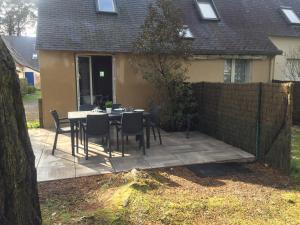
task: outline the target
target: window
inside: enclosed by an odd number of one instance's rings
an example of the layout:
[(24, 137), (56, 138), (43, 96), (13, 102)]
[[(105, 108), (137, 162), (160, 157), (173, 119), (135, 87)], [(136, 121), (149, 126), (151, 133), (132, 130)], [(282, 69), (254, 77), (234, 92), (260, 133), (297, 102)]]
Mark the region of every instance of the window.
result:
[(37, 54), (35, 52), (32, 56), (33, 61), (34, 60), (37, 59)]
[(289, 8), (281, 8), (282, 11), (285, 16), (289, 22), (289, 23), (294, 24), (300, 24), (300, 20), (296, 13), (295, 13), (293, 9)]
[(212, 1), (202, 0), (197, 0), (197, 4), (201, 15), (203, 19), (208, 20), (218, 20), (218, 19), (217, 10), (216, 12), (215, 7)]
[(227, 83), (245, 83), (249, 81), (249, 61), (244, 59), (228, 59), (230, 60), (225, 60), (224, 75), (224, 82)]
[(184, 25), (182, 29), (182, 30), (179, 31), (179, 33), (180, 37), (187, 38), (194, 38), (194, 37), (190, 29), (187, 25)]
[(116, 12), (116, 9), (114, 0), (97, 0), (97, 5), (98, 11), (103, 12), (109, 12), (113, 13)]

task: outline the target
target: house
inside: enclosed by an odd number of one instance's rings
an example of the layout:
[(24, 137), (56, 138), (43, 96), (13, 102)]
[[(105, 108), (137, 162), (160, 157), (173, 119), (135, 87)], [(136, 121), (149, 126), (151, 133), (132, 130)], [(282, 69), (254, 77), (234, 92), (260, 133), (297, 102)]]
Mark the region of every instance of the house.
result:
[(2, 36), (2, 39), (10, 52), (15, 62), (17, 71), (19, 78), (26, 78), (29, 85), (34, 86), (40, 90), (40, 77), (38, 57), (37, 51), (35, 49), (36, 37), (14, 36)]
[[(155, 0), (53, 0), (39, 2), (38, 17), (37, 49), (39, 50), (40, 68), (42, 76), (41, 84), (43, 103), (43, 111), (44, 127), (53, 127), (49, 112), (50, 109), (57, 109), (63, 116), (69, 111), (77, 109), (81, 104), (92, 103), (97, 95), (108, 95), (113, 101), (129, 106), (144, 107), (153, 93), (151, 86), (133, 69), (129, 59), (132, 51), (132, 44), (139, 32), (147, 13), (148, 5)], [(174, 0), (175, 5), (183, 11), (183, 20), (186, 26), (188, 37), (193, 39), (193, 50), (194, 56), (191, 60), (188, 75), (191, 82), (270, 82), (274, 77), (279, 76), (277, 58), (282, 52), (280, 39), (298, 38), (300, 34), (300, 26), (288, 20), (297, 18), (300, 13), (300, 3), (293, 0), (234, 0), (230, 1), (218, 0)], [(291, 9), (287, 13), (284, 9)]]

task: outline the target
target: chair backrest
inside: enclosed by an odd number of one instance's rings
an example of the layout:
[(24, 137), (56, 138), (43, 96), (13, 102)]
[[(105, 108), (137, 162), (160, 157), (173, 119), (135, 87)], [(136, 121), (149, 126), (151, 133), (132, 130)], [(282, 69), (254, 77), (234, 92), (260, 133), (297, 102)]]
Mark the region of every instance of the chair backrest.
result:
[(124, 112), (122, 115), (121, 123), (122, 125), (122, 130), (123, 134), (127, 134), (131, 135), (140, 134), (143, 132), (143, 113), (139, 112)]
[(152, 105), (150, 109), (150, 120), (156, 124), (157, 125), (161, 124), (160, 123), (160, 115), (161, 107), (157, 105)]
[(112, 110), (117, 109), (123, 106), (120, 104), (112, 104)]
[(58, 114), (56, 110), (51, 110), (50, 112), (53, 118), (55, 125), (56, 129), (59, 129), (60, 127), (59, 115)]
[(99, 135), (99, 136), (103, 135), (107, 135), (109, 132), (110, 126), (109, 122), (109, 118), (107, 114), (103, 114), (99, 115), (87, 115), (87, 120), (86, 118), (87, 126), (86, 131), (87, 135)]
[(80, 105), (79, 108), (80, 111), (89, 111), (93, 110), (96, 106), (89, 104), (82, 104), (84, 105)]

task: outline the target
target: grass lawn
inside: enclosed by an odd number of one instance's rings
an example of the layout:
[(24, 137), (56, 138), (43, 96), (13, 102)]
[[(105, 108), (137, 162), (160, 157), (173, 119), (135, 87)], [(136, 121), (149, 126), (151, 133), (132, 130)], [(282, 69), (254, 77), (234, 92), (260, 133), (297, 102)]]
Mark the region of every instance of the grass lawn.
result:
[(292, 140), (292, 154), (291, 167), (292, 175), (295, 179), (300, 180), (300, 128), (295, 128), (293, 129)]
[(238, 173), (216, 178), (209, 177), (203, 178), (197, 176), (187, 168), (181, 167), (172, 169), (152, 170), (141, 172), (121, 173), (49, 182), (39, 184), (40, 197), (43, 220), (44, 224), (93, 224), (97, 225), (116, 224), (136, 224), (140, 225), (147, 224), (205, 224), (239, 224), (243, 225), (262, 224), (300, 224), (300, 186), (297, 180), (300, 176), (300, 130), (293, 130), (293, 144), (292, 179), (282, 175), (270, 168), (266, 168), (258, 163), (246, 165), (253, 172), (247, 173)]
[(40, 90), (36, 90), (35, 93), (31, 94), (27, 94), (24, 96), (23, 97), (23, 103), (26, 104), (31, 103), (39, 101), (38, 100), (41, 96), (41, 92)]

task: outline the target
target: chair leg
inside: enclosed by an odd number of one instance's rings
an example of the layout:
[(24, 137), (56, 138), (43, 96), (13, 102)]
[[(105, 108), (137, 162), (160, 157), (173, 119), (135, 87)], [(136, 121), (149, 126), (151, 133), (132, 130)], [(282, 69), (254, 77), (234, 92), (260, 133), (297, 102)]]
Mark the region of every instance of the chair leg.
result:
[(157, 131), (159, 136), (160, 145), (162, 145), (162, 141), (161, 136), (160, 129), (161, 128), (157, 127)]
[(117, 135), (117, 150), (119, 150), (119, 132), (117, 128), (116, 127)]
[(156, 136), (154, 126), (151, 126), (154, 138), (155, 142), (156, 140)]
[(122, 133), (121, 137), (122, 135), (122, 141), (121, 139), (122, 143), (122, 157), (124, 157), (124, 135)]
[(87, 160), (88, 158), (88, 138), (86, 135), (86, 140), (85, 141), (86, 147), (85, 151), (86, 155), (85, 159)]
[(127, 135), (126, 137), (126, 141), (128, 144), (129, 139)]
[(111, 144), (110, 135), (108, 135), (107, 138), (108, 142), (109, 154), (109, 158), (113, 157), (112, 156), (111, 148)]
[(80, 122), (79, 127), (79, 132), (80, 140), (80, 144), (83, 144), (82, 137), (82, 126)]
[(144, 156), (146, 154), (145, 149), (145, 140), (144, 135), (143, 133), (141, 139), (142, 139), (143, 151)]
[(58, 136), (58, 132), (56, 132), (54, 142), (52, 151), (52, 155), (54, 155), (54, 152), (56, 148)]

